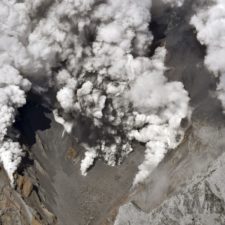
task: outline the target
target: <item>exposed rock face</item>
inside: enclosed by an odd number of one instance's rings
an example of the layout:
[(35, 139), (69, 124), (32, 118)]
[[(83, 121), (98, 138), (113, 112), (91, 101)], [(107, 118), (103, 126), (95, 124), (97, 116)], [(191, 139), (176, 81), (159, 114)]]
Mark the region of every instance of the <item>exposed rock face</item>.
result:
[(16, 192), (16, 191), (12, 189), (9, 183), (9, 181), (4, 171), (2, 169), (0, 172), (0, 224), (5, 225), (29, 225), (29, 219), (27, 211), (26, 213), (26, 208), (22, 202), (22, 200)]
[(29, 177), (25, 176), (20, 176), (19, 174), (17, 181), (18, 188), (21, 190), (23, 196), (27, 198), (28, 197), (29, 197), (32, 191), (33, 187), (32, 181), (31, 181)]
[(41, 223), (34, 218), (32, 220), (32, 224), (30, 225), (41, 225)]
[(54, 215), (49, 211), (47, 209), (40, 200), (38, 193), (32, 182), (30, 177), (27, 175), (22, 176), (17, 174), (16, 177), (17, 182), (16, 187), (16, 191), (10, 184), (10, 182), (4, 170), (0, 170), (0, 224), (3, 225), (50, 225), (48, 224), (57, 225), (56, 220)]

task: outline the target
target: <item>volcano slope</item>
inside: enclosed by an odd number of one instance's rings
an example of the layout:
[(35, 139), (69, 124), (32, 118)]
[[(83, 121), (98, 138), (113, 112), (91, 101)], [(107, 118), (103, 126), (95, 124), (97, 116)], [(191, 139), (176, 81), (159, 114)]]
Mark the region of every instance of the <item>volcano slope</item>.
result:
[[(219, 179), (223, 180), (222, 167), (224, 147), (225, 123), (221, 105), (215, 94), (217, 79), (205, 68), (204, 59), (206, 51), (205, 47), (200, 45), (196, 37), (196, 32), (190, 24), (190, 19), (195, 12), (197, 5), (195, 0), (186, 0), (183, 6), (178, 8), (162, 5), (159, 1), (154, 0), (152, 10), (152, 20), (150, 28), (154, 36), (152, 48), (152, 55), (157, 47), (164, 45), (168, 51), (166, 65), (169, 69), (165, 74), (170, 81), (181, 81), (190, 95), (192, 110), (191, 124), (184, 123), (188, 128), (184, 140), (176, 149), (169, 152), (164, 159), (145, 182), (134, 189), (131, 186), (138, 167), (144, 158), (144, 148), (140, 145), (134, 145), (135, 150), (120, 166), (110, 167), (97, 160), (94, 166), (85, 177), (80, 175), (80, 163), (84, 153), (83, 149), (79, 142), (80, 137), (84, 138), (88, 125), (78, 123), (74, 128), (76, 134), (70, 135), (63, 132), (63, 127), (55, 122), (52, 113), (52, 107), (39, 96), (32, 93), (27, 103), (21, 110), (20, 116), (15, 125), (22, 135), (20, 142), (27, 146), (30, 156), (21, 169), (17, 181), (17, 191), (23, 193), (25, 185), (20, 185), (21, 177), (29, 177), (33, 184), (32, 193), (25, 194), (19, 204), (23, 201), (26, 207), (20, 211), (31, 213), (25, 213), (29, 224), (33, 221), (32, 216), (35, 211), (35, 224), (51, 224), (74, 225), (86, 225), (113, 224), (115, 219), (115, 225), (134, 224), (196, 224), (195, 218), (202, 222), (200, 215), (195, 215), (193, 211), (187, 212), (189, 208), (182, 204), (186, 198), (192, 203), (193, 197), (198, 196), (201, 200), (207, 198), (207, 204), (219, 203), (220, 210), (224, 208), (224, 190)], [(215, 219), (224, 218), (224, 211), (216, 211)], [(201, 173), (200, 177), (191, 178), (197, 173)], [(170, 211), (170, 204), (177, 207)], [(203, 210), (203, 214), (210, 214), (211, 212)], [(20, 222), (25, 224), (23, 217)]]

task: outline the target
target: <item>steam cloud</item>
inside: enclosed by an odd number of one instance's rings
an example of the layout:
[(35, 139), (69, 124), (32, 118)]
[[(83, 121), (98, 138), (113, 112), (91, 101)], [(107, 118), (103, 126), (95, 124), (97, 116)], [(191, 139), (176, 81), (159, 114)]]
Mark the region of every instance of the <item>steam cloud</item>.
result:
[(132, 151), (132, 140), (146, 144), (145, 160), (139, 167), (139, 171), (134, 181), (134, 185), (144, 180), (163, 158), (168, 150), (174, 148), (181, 142), (184, 131), (181, 127), (181, 120), (190, 117), (189, 98), (181, 82), (168, 82), (164, 75), (166, 69), (164, 62), (166, 55), (166, 49), (162, 47), (157, 48), (153, 57), (148, 58), (148, 50), (153, 38), (149, 30), (151, 0), (106, 0), (67, 0), (61, 1), (45, 0), (27, 0), (21, 2), (1, 0), (0, 5), (0, 73), (1, 115), (0, 127), (2, 125), (0, 159), (12, 180), (12, 175), (21, 159), (22, 151), (18, 144), (6, 138), (7, 130), (13, 124), (17, 108), (25, 104), (25, 94), (31, 87), (29, 80), (41, 79), (56, 90), (56, 98), (59, 104), (54, 111), (56, 121), (64, 125), (66, 132), (72, 132), (74, 121), (81, 117), (88, 119), (97, 131), (98, 135), (94, 143), (85, 143), (86, 150), (85, 157), (81, 163), (81, 171), (84, 176), (97, 157), (103, 158), (108, 164), (113, 166), (122, 162), (125, 157)]
[(169, 4), (172, 6), (181, 7), (183, 4), (185, 0), (162, 0), (164, 3)]
[(3, 165), (12, 183), (13, 180), (13, 174), (20, 162), (23, 152), (20, 146), (17, 142), (13, 142), (8, 136), (8, 128), (10, 128), (14, 122), (17, 109), (25, 104), (26, 100), (25, 93), (29, 90), (31, 85), (29, 81), (23, 78), (20, 71), (26, 61), (22, 44), (25, 40), (25, 36), (23, 36), (29, 28), (27, 23), (28, 19), (24, 15), (25, 8), (20, 4), (11, 4), (11, 2), (5, 1), (1, 1), (0, 4), (0, 161)]
[(205, 58), (205, 64), (209, 70), (213, 72), (215, 76), (219, 76), (220, 81), (217, 87), (217, 95), (221, 102), (224, 109), (225, 109), (225, 38), (224, 40), (225, 34), (225, 2), (222, 0), (210, 1), (211, 4), (199, 11), (196, 15), (191, 18), (191, 24), (196, 28), (197, 32), (197, 37), (201, 44), (207, 46), (207, 54)]

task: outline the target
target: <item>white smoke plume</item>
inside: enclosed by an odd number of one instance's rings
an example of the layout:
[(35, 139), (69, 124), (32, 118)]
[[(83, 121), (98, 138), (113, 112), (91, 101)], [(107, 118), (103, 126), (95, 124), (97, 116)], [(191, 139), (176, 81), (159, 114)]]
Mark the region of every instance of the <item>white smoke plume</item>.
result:
[[(6, 95), (4, 103), (12, 112), (2, 125), (5, 130), (12, 125), (17, 108), (22, 106), (25, 102), (25, 93), (30, 87), (30, 83), (20, 75), (31, 80), (38, 78), (44, 80), (45, 85), (55, 88), (58, 105), (54, 111), (55, 120), (64, 125), (66, 132), (73, 132), (73, 121), (81, 117), (91, 122), (91, 129), (95, 128), (97, 136), (93, 144), (85, 143), (86, 149), (85, 157), (81, 163), (81, 171), (84, 176), (96, 157), (103, 158), (108, 164), (113, 166), (122, 162), (124, 158), (132, 151), (132, 140), (138, 141), (146, 144), (146, 159), (140, 167), (134, 183), (142, 182), (163, 158), (168, 150), (174, 148), (180, 143), (183, 133), (180, 122), (191, 114), (188, 106), (189, 98), (181, 82), (168, 82), (164, 75), (166, 69), (164, 65), (166, 51), (165, 47), (159, 47), (152, 58), (148, 57), (149, 47), (153, 39), (151, 32), (149, 31), (151, 0), (68, 0), (60, 1), (28, 0), (18, 3), (14, 0), (0, 0), (0, 47), (1, 83), (8, 79), (4, 78), (5, 70), (12, 70), (14, 74), (9, 80), (10, 84), (2, 88), (2, 95)], [(12, 144), (6, 145), (3, 139), (1, 147), (7, 151), (11, 148)], [(2, 155), (3, 166), (8, 169), (4, 159)], [(16, 167), (11, 167), (10, 171), (15, 171)], [(10, 154), (15, 154), (19, 151), (11, 151)], [(16, 80), (12, 88), (12, 79)], [(6, 132), (1, 135), (4, 140)], [(10, 90), (12, 94), (7, 96)]]
[(179, 7), (180, 7), (184, 4), (185, 0), (162, 0), (164, 3), (169, 4), (172, 6)]
[(146, 60), (146, 64), (139, 68), (147, 68), (142, 72), (140, 72), (135, 83), (131, 86), (130, 93), (130, 98), (133, 103), (135, 111), (135, 121), (133, 129), (129, 134), (130, 138), (146, 144), (145, 160), (139, 167), (139, 171), (134, 180), (134, 185), (146, 179), (152, 171), (164, 157), (168, 150), (176, 148), (183, 138), (184, 131), (181, 127), (181, 120), (190, 116), (190, 110), (188, 106), (189, 100), (188, 95), (184, 88), (182, 83), (178, 82), (168, 82), (164, 75), (165, 70), (164, 61), (166, 54), (165, 48), (157, 48), (155, 54), (151, 60)]
[(17, 109), (25, 104), (26, 100), (25, 92), (29, 90), (31, 86), (30, 82), (22, 77), (20, 72), (27, 62), (25, 48), (24, 50), (23, 44), (26, 40), (26, 35), (29, 29), (29, 19), (26, 15), (26, 10), (23, 4), (15, 4), (10, 1), (2, 1), (0, 3), (0, 161), (3, 165), (12, 183), (13, 183), (13, 175), (21, 161), (21, 157), (23, 156), (23, 152), (19, 144), (13, 141), (8, 138), (8, 128), (11, 127), (14, 122)]
[(81, 173), (84, 176), (88, 175), (87, 174), (87, 170), (93, 165), (95, 160), (98, 156), (98, 154), (96, 150), (92, 148), (88, 148), (90, 147), (84, 145), (84, 147), (85, 147), (87, 151), (85, 152), (85, 156), (83, 160), (81, 162), (81, 169), (80, 167)]
[(197, 37), (201, 44), (207, 46), (207, 54), (205, 58), (205, 64), (209, 70), (213, 72), (215, 76), (219, 76), (220, 81), (217, 87), (217, 91), (218, 97), (221, 101), (223, 107), (225, 110), (225, 37), (225, 1), (221, 0), (216, 0), (208, 2), (211, 4), (209, 4), (198, 12), (197, 14), (193, 16), (191, 20), (191, 24), (196, 28), (197, 32)]

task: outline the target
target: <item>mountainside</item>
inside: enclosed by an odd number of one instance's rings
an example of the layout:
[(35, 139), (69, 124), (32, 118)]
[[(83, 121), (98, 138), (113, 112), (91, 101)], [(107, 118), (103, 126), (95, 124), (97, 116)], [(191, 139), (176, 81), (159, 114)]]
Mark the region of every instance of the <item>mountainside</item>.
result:
[(0, 172), (0, 224), (5, 225), (175, 225), (225, 225), (225, 165), (224, 66), (224, 34), (225, 3), (221, 0), (125, 0), (121, 2), (116, 0), (73, 0), (69, 1), (39, 0), (10, 1), (0, 0), (0, 73), (0, 161), (2, 168)]
[(114, 224), (117, 225), (132, 224), (130, 225), (143, 224), (159, 225), (163, 224), (168, 225), (172, 224), (176, 225), (190, 225), (199, 224), (210, 225), (214, 224), (219, 225), (223, 224), (225, 220), (225, 193), (224, 186), (225, 178), (224, 174), (225, 156), (223, 153), (206, 171), (207, 172), (196, 175), (190, 180), (186, 181), (185, 187), (183, 187), (166, 200), (159, 206), (152, 210), (148, 213), (146, 212), (132, 201), (120, 207), (116, 220)]

